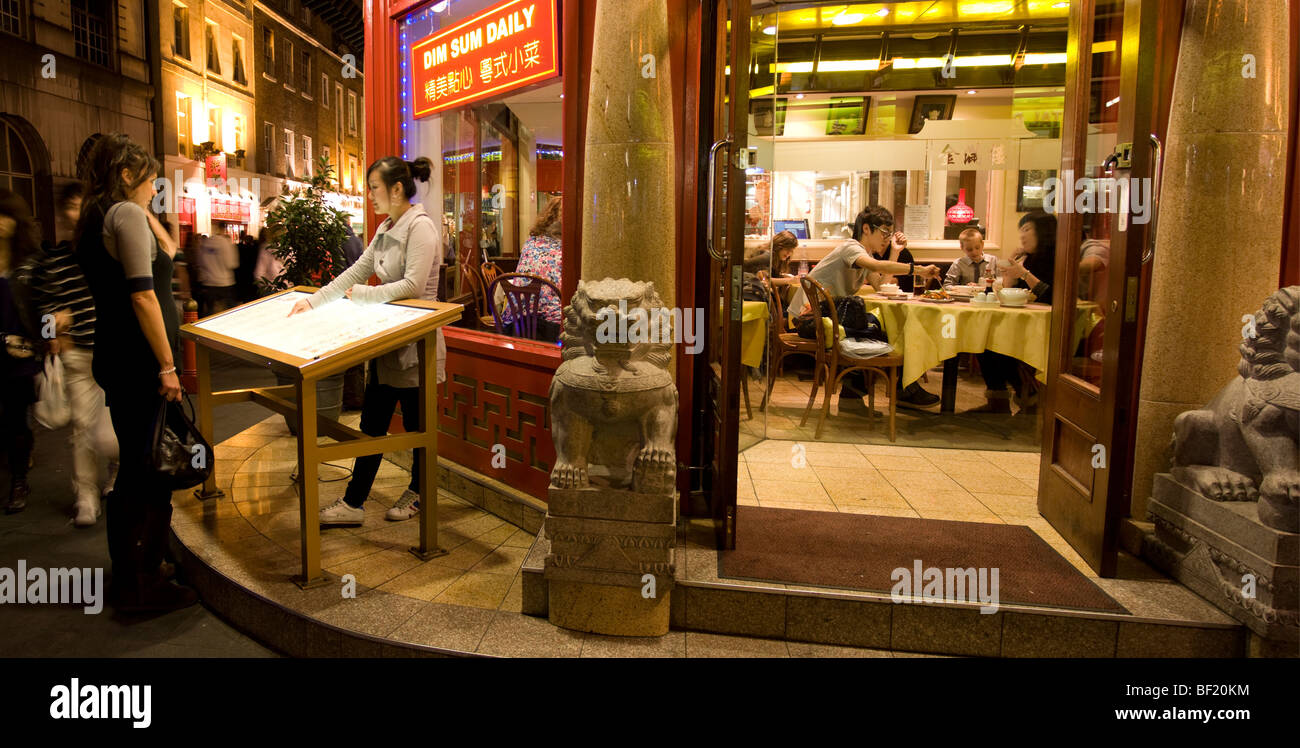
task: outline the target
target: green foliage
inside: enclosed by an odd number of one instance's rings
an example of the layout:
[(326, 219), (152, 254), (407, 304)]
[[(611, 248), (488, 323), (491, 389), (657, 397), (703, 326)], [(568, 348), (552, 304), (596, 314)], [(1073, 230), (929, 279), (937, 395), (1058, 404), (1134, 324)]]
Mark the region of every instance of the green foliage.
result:
[(351, 221), (348, 213), (327, 203), (323, 194), (331, 189), (331, 179), (336, 171), (323, 154), (317, 160), (307, 188), (292, 191), (285, 187), (276, 208), (268, 214), (266, 223), (270, 238), (269, 251), (283, 263), (283, 270), (270, 282), (260, 282), (262, 293), (286, 289), (297, 285), (324, 286), (344, 270), (345, 264), (342, 248)]

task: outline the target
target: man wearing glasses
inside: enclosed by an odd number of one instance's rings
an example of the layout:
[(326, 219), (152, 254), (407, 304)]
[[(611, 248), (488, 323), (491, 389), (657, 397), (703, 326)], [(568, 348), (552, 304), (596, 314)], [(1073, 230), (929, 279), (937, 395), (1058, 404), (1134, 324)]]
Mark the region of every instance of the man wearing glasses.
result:
[[(890, 277), (919, 275), (925, 279), (938, 278), (940, 270), (934, 265), (918, 266), (913, 262), (893, 261), (879, 258), (893, 252), (896, 257), (905, 247), (906, 241), (901, 234), (895, 234), (892, 214), (880, 205), (865, 207), (857, 216), (853, 228), (854, 239), (845, 242), (826, 255), (807, 275), (822, 284), (834, 299), (855, 294), (867, 279), (876, 290)], [(929, 407), (939, 402), (939, 398), (923, 389), (915, 382), (896, 392), (898, 405), (904, 407)], [(861, 398), (867, 394), (863, 389), (850, 381), (860, 377), (849, 376), (844, 379), (840, 395), (840, 408), (865, 413), (867, 409)], [(810, 308), (803, 292), (799, 288), (788, 308), (793, 315)]]

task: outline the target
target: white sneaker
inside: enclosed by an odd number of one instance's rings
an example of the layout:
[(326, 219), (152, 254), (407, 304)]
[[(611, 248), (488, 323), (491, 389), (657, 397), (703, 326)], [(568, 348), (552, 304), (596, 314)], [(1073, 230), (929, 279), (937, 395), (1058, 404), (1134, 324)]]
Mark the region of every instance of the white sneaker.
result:
[(352, 507), (341, 498), (319, 511), (319, 522), (320, 526), (341, 525), (362, 525), (364, 520), (364, 509)]
[(419, 511), (419, 496), (416, 492), (406, 489), (396, 503), (386, 512), (386, 519), (390, 521), (399, 521), (408, 519), (416, 515)]
[(74, 519), (74, 525), (78, 527), (89, 527), (95, 525), (100, 515), (100, 503), (97, 496), (88, 498), (80, 499), (73, 504), (76, 511), (76, 515)]

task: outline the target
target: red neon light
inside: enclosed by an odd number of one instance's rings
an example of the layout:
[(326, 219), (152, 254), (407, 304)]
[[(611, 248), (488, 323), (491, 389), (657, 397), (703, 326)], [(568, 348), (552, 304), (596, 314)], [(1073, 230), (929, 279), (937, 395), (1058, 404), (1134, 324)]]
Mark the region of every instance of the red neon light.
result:
[(409, 92), (415, 119), (494, 96), (557, 75), (559, 67), (557, 15), (554, 0), (508, 0), (455, 26), (438, 32), (415, 43), (410, 50), (411, 87)]

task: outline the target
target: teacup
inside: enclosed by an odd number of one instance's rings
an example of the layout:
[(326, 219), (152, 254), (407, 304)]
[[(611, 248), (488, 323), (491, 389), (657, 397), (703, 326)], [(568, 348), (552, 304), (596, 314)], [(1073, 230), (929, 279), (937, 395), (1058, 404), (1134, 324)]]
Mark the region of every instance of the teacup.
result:
[(1013, 307), (1024, 306), (1028, 301), (1031, 295), (1029, 290), (1020, 288), (1003, 288), (998, 293), (998, 297), (1004, 306)]

